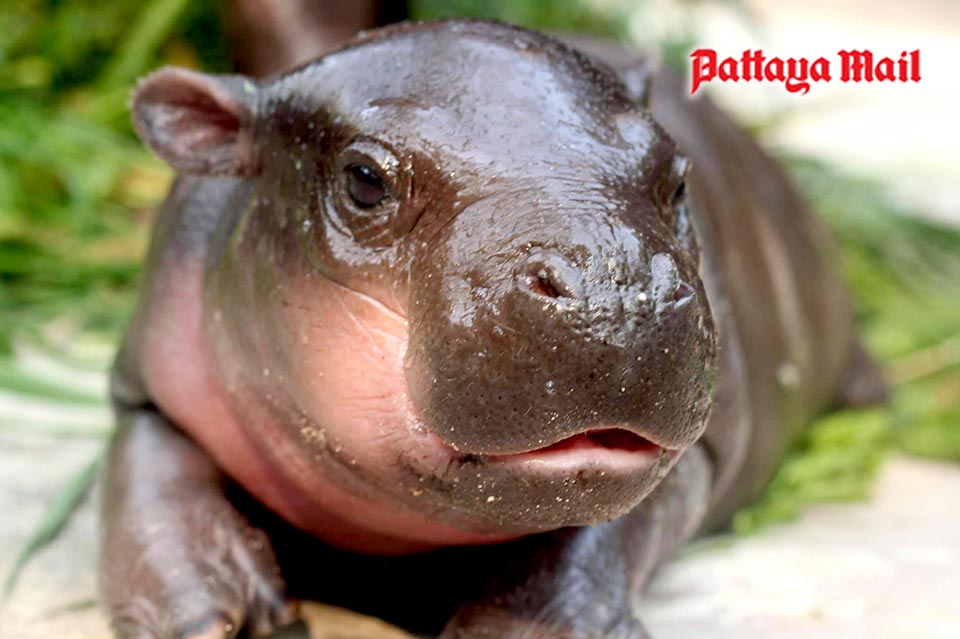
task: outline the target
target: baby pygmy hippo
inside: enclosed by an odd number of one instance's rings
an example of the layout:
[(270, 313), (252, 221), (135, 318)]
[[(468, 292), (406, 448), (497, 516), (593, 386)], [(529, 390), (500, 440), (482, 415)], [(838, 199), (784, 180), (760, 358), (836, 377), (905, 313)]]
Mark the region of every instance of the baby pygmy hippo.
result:
[(812, 417), (872, 383), (873, 370), (854, 336), (848, 296), (823, 258), (830, 242), (780, 171), (728, 118), (705, 101), (687, 101), (679, 81), (612, 47), (585, 45), (591, 53), (535, 32), (486, 20), (397, 25), (363, 34), (328, 55), (268, 81), (166, 68), (142, 80), (132, 101), (137, 132), (180, 175), (158, 218), (138, 308), (116, 363), (112, 389), (118, 422), (106, 483), (101, 585), (118, 638), (164, 639), (260, 636), (292, 618), (296, 598), (315, 598), (380, 616), (415, 631), (465, 639), (647, 637), (633, 606), (658, 562), (696, 532), (718, 527), (765, 485), (783, 451)]

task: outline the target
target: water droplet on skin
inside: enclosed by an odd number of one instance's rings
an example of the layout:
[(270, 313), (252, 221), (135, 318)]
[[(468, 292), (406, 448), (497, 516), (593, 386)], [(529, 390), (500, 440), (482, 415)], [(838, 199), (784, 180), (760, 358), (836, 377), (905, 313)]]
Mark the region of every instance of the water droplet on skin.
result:
[(491, 503), (497, 500), (495, 496), (488, 496), (486, 500), (487, 503)]
[(548, 380), (545, 384), (546, 391), (550, 394), (555, 394), (556, 392), (556, 385), (554, 381), (552, 380)]

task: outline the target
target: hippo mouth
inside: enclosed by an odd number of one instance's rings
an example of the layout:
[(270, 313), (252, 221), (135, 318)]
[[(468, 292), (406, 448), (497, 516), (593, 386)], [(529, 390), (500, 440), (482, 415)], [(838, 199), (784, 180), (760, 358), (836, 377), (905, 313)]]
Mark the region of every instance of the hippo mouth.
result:
[(592, 465), (637, 466), (646, 466), (667, 450), (653, 441), (624, 428), (598, 428), (579, 433), (543, 447), (507, 454), (485, 455), (488, 460), (503, 463), (518, 463), (533, 462), (550, 466), (565, 467), (583, 467)]
[(622, 428), (604, 428), (583, 432), (564, 439), (548, 446), (518, 453), (520, 455), (528, 454), (543, 455), (565, 451), (595, 449), (618, 450), (629, 452), (639, 452), (653, 453), (659, 451), (660, 446), (649, 440), (637, 434)]

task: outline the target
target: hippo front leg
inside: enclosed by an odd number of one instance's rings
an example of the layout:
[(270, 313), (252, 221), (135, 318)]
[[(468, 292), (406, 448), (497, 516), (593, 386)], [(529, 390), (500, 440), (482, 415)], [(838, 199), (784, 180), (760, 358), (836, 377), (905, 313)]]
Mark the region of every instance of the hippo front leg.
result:
[(527, 558), (493, 581), (482, 599), (464, 604), (443, 632), (443, 639), (640, 639), (650, 637), (635, 613), (635, 605), (657, 565), (695, 532), (704, 516), (709, 499), (713, 465), (701, 445), (696, 445), (686, 452), (675, 468), (653, 494), (628, 515), (616, 521), (590, 527), (562, 530), (544, 537), (547, 541)]
[(101, 592), (118, 639), (234, 638), (241, 630), (258, 637), (291, 620), (296, 608), (285, 599), (285, 588), (268, 539), (263, 532), (250, 526), (225, 495), (226, 480), (209, 457), (157, 412), (149, 409), (119, 409), (119, 428), (112, 447), (104, 494), (104, 529), (100, 571)]

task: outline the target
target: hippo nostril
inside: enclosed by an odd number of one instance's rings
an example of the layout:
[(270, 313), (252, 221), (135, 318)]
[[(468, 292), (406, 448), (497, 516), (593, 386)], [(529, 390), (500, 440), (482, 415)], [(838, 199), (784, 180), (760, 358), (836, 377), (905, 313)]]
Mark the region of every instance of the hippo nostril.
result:
[(520, 279), (521, 286), (535, 295), (551, 299), (568, 298), (576, 299), (582, 297), (580, 278), (579, 272), (561, 257), (556, 255), (546, 255), (540, 254), (529, 259), (524, 266)]
[(535, 276), (527, 275), (527, 286), (533, 292), (538, 295), (555, 299), (562, 296), (560, 292), (550, 279), (547, 272), (541, 269)]

